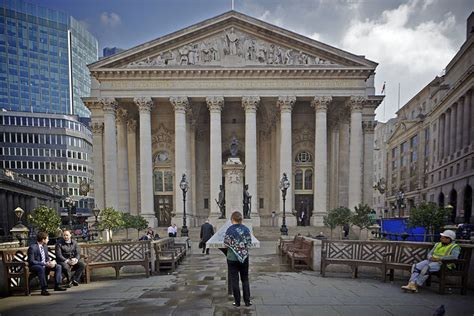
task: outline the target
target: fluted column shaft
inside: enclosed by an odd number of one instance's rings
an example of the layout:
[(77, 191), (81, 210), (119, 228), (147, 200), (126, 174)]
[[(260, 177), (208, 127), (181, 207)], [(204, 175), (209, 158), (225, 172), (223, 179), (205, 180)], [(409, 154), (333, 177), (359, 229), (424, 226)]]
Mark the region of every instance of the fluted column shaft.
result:
[(316, 97), (312, 100), (311, 105), (315, 110), (315, 142), (314, 165), (314, 178), (313, 193), (314, 217), (312, 225), (323, 226), (323, 217), (327, 212), (327, 163), (327, 159), (328, 155), (327, 150), (327, 108), (333, 97)]
[(182, 193), (180, 187), (180, 180), (183, 174), (187, 174), (186, 169), (187, 144), (186, 141), (186, 111), (189, 106), (189, 100), (185, 97), (171, 97), (170, 101), (174, 108), (175, 118), (175, 173), (176, 177), (175, 186), (175, 200), (176, 220), (182, 219), (184, 206)]
[(252, 196), (251, 203), (252, 216), (258, 216), (258, 201), (257, 178), (257, 137), (256, 114), (257, 109), (260, 102), (260, 98), (255, 96), (250, 97), (242, 97), (242, 105), (245, 110), (245, 174), (246, 184), (248, 184), (248, 188), (249, 194)]
[(363, 148), (362, 139), (362, 111), (365, 98), (361, 97), (351, 97), (350, 101), (351, 111), (350, 148), (349, 171), (349, 202), (348, 206), (351, 210), (360, 203), (362, 202), (362, 152)]
[(136, 134), (137, 120), (132, 119), (127, 122), (127, 128), (128, 132), (127, 136), (128, 158), (129, 192), (130, 214), (134, 215), (138, 215), (138, 195), (137, 162), (137, 151)]
[(472, 123), (473, 123), (470, 119), (471, 114), (470, 111), (470, 103), (471, 95), (470, 93), (466, 93), (464, 97), (463, 108), (463, 135), (462, 139), (463, 143), (463, 148), (467, 147), (470, 143), (471, 133), (470, 129), (472, 128)]
[(117, 149), (116, 126), (116, 119), (115, 119), (117, 103), (114, 98), (105, 98), (101, 99), (102, 107), (104, 114), (104, 165), (105, 187), (105, 207), (112, 207), (117, 210), (119, 205), (118, 203), (117, 166), (118, 168), (117, 159)]
[(218, 199), (219, 188), (222, 183), (222, 162), (221, 117), (221, 112), (224, 105), (224, 97), (208, 97), (206, 100), (210, 113), (210, 193), (209, 191), (210, 199), (210, 216), (215, 217), (220, 217), (220, 210), (215, 200)]
[[(292, 109), (296, 101), (296, 96), (280, 96), (277, 102), (277, 105), (280, 109), (280, 169), (279, 176), (282, 177), (283, 173), (287, 173), (288, 179), (293, 179), (292, 166), (292, 126), (291, 115)], [(293, 209), (293, 185), (287, 190), (286, 201), (286, 207), (287, 215), (290, 214)], [(283, 202), (281, 199), (280, 204), (280, 210), (283, 211)]]
[(123, 212), (130, 213), (129, 186), (128, 152), (127, 137), (127, 119), (128, 113), (126, 109), (119, 108), (117, 111), (117, 147), (118, 145), (117, 154), (117, 163), (118, 167), (117, 171), (118, 183), (118, 194), (119, 210)]
[(139, 138), (140, 143), (139, 147), (140, 155), (140, 205), (141, 207), (140, 212), (143, 217), (146, 218), (151, 226), (156, 226), (157, 222), (154, 212), (153, 189), (153, 176), (152, 153), (151, 130), (151, 111), (153, 107), (153, 102), (151, 98), (147, 97), (134, 98), (134, 101), (137, 104), (139, 112)]
[(103, 149), (103, 139), (104, 125), (102, 121), (96, 121), (91, 124), (93, 135), (93, 154), (94, 176), (94, 186), (93, 184), (94, 192), (95, 206), (100, 209), (104, 209), (105, 205), (104, 184), (104, 172)]

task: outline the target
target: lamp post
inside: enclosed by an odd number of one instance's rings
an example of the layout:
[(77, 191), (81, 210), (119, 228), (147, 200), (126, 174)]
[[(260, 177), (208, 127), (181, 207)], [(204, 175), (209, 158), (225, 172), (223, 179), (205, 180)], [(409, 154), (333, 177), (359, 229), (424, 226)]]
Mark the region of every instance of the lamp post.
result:
[(290, 186), (290, 183), (285, 172), (283, 175), (280, 181), (280, 190), (282, 191), (283, 207), (283, 212), (282, 225), (280, 229), (281, 235), (283, 235), (287, 236), (288, 234), (288, 229), (286, 225), (285, 205), (286, 199), (286, 195), (287, 191)]
[(189, 184), (186, 178), (186, 176), (183, 172), (182, 178), (180, 183), (180, 187), (182, 191), (183, 195), (183, 225), (181, 231), (181, 236), (184, 237), (188, 237), (188, 229), (186, 223), (186, 194), (189, 188)]
[(23, 209), (19, 207), (17, 207), (14, 211), (14, 212), (18, 219), (17, 223), (10, 231), (13, 236), (19, 240), (20, 246), (25, 246), (25, 240), (27, 239), (29, 231), (28, 227), (22, 224), (21, 219), (24, 213)]
[(396, 195), (396, 199), (399, 212), (399, 217), (403, 217), (404, 215), (403, 208), (404, 210), (404, 194), (403, 190), (400, 190)]
[[(100, 209), (97, 208), (97, 206), (94, 208), (93, 208), (92, 212), (95, 218), (94, 227), (94, 232), (95, 236), (98, 236), (98, 217), (100, 213)], [(94, 235), (93, 236), (94, 238)]]
[(72, 228), (72, 208), (74, 201), (70, 196), (67, 196), (65, 199), (66, 204), (68, 211), (68, 216), (69, 220), (68, 225), (70, 230), (72, 230), (73, 226)]

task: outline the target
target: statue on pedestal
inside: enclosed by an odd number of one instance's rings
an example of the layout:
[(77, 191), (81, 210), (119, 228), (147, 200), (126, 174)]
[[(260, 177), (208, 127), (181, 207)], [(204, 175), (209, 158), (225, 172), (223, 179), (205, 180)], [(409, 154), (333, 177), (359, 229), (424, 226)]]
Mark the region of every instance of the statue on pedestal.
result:
[(218, 200), (216, 200), (216, 202), (220, 210), (221, 214), (219, 218), (220, 219), (224, 219), (225, 217), (225, 193), (223, 187), (223, 185), (220, 185), (220, 191), (218, 195)]
[(243, 208), (244, 218), (246, 219), (250, 219), (251, 207), (251, 196), (248, 191), (248, 186), (247, 183), (244, 187), (243, 198)]
[(235, 135), (234, 135), (231, 142), (230, 146), (230, 150), (231, 156), (232, 158), (236, 158), (238, 153), (238, 148), (239, 146), (237, 138), (236, 139)]

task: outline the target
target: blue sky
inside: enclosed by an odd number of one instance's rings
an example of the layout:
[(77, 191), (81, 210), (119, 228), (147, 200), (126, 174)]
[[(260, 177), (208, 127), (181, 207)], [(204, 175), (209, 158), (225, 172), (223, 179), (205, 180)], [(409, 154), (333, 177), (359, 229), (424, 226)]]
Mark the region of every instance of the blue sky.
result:
[[(401, 107), (437, 75), (441, 74), (447, 64), (459, 49), (466, 37), (466, 20), (474, 8), (474, 1), (470, 0), (234, 0), (235, 10), (312, 38), (358, 55), (364, 55), (368, 58), (379, 63), (376, 76), (376, 92), (380, 94), (383, 81), (387, 81), (385, 105), (378, 106), (376, 119), (384, 121), (394, 116), (398, 106), (398, 83), (401, 87), (400, 100)], [(231, 9), (231, 0), (29, 0), (41, 5), (66, 12), (82, 22), (98, 40), (100, 49), (114, 46), (127, 49), (223, 13)]]

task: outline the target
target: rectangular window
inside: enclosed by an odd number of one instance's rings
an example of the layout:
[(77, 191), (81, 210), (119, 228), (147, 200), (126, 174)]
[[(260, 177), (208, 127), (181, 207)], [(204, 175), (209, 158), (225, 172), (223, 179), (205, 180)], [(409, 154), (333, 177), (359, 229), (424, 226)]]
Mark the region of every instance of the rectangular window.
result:
[(262, 209), (264, 208), (264, 200), (265, 199), (261, 198), (259, 200), (259, 208)]
[(210, 199), (206, 198), (204, 200), (204, 209), (209, 209), (209, 200)]

